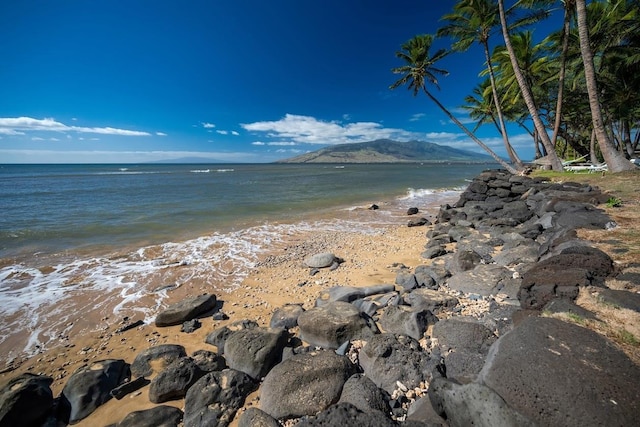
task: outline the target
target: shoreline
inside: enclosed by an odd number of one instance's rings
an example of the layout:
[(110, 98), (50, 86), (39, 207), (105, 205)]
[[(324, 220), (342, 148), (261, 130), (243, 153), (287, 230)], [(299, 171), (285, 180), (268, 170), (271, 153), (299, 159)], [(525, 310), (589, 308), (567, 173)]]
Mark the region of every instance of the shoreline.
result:
[[(194, 280), (164, 291), (159, 306), (157, 296), (151, 295), (137, 300), (121, 315), (104, 315), (104, 310), (90, 310), (91, 316), (88, 322), (84, 313), (68, 330), (62, 331), (53, 339), (60, 343), (30, 355), (23, 353), (6, 358), (0, 368), (0, 383), (5, 383), (10, 377), (26, 372), (48, 375), (55, 379), (51, 387), (55, 394), (59, 393), (67, 378), (77, 367), (101, 357), (132, 359), (136, 353), (149, 346), (169, 342), (177, 337), (188, 344), (184, 347), (202, 347), (205, 334), (229, 321), (205, 323), (193, 334), (180, 333), (180, 327), (156, 328), (152, 321), (160, 308), (189, 296), (204, 293), (215, 293), (223, 303), (222, 311), (234, 320), (245, 318), (255, 319), (268, 326), (270, 312), (294, 298), (300, 297), (307, 308), (311, 306), (315, 296), (323, 287), (360, 283), (361, 278), (370, 281), (387, 279), (387, 283), (393, 283), (396, 273), (376, 264), (378, 260), (392, 257), (399, 252), (406, 253), (403, 258), (420, 256), (408, 242), (422, 243), (426, 229), (422, 227), (408, 228), (405, 223), (412, 217), (397, 209), (399, 197), (394, 201), (381, 203), (381, 211), (367, 211), (365, 207), (342, 208), (317, 216), (307, 215), (314, 220), (293, 233), (286, 225), (272, 248), (260, 254), (254, 265), (241, 275), (239, 284), (228, 287)], [(323, 278), (323, 273), (311, 278), (307, 268), (302, 267), (302, 259), (313, 252), (332, 251), (347, 258), (347, 262), (329, 276)], [(439, 207), (434, 205), (435, 201), (451, 202), (460, 192), (445, 190), (427, 207), (420, 206), (421, 215), (433, 218)], [(349, 216), (352, 226), (358, 223), (358, 210), (368, 216), (385, 215), (377, 224), (365, 219), (360, 230), (354, 227), (348, 230), (343, 223)], [(146, 324), (133, 330), (117, 334), (119, 328), (141, 319)], [(83, 297), (72, 297), (80, 307), (92, 307), (92, 299)], [(330, 230), (313, 231), (315, 221), (325, 224)], [(300, 251), (298, 259), (290, 259), (291, 251)], [(263, 297), (263, 304), (245, 301)], [(118, 299), (123, 291), (119, 289), (113, 295)], [(304, 281), (310, 282), (307, 286), (297, 286)], [(101, 294), (102, 303), (110, 299)], [(359, 271), (370, 267), (372, 272)], [(403, 261), (396, 258), (388, 263)], [(228, 277), (235, 276), (232, 269)], [(10, 339), (4, 345), (12, 345)], [(112, 301), (110, 307), (118, 305)]]
[[(389, 284), (397, 290), (404, 286), (397, 283), (400, 271), (416, 271), (417, 266), (434, 266), (436, 261), (424, 257), (425, 242), (437, 240), (437, 234), (426, 234), (444, 228), (440, 225), (424, 227), (408, 227), (405, 223), (382, 227), (375, 233), (360, 233), (356, 230), (325, 231), (291, 236), (289, 241), (261, 259), (237, 289), (229, 293), (216, 293), (223, 313), (229, 316), (229, 320), (217, 321), (204, 316), (201, 328), (190, 334), (180, 332), (180, 326), (158, 328), (153, 324), (141, 326), (119, 333), (115, 332), (116, 328), (105, 327), (103, 331), (76, 343), (57, 354), (53, 351), (14, 371), (0, 374), (0, 384), (22, 372), (45, 373), (53, 377), (52, 392), (57, 396), (69, 375), (79, 367), (102, 359), (123, 358), (128, 364), (143, 350), (159, 344), (181, 344), (189, 355), (200, 349), (214, 351), (214, 347), (204, 343), (207, 334), (223, 326), (245, 319), (255, 321), (261, 326), (267, 326), (274, 310), (288, 304), (300, 304), (307, 310), (312, 309), (322, 291), (336, 286), (365, 287), (372, 285)], [(459, 305), (452, 311), (437, 312), (442, 325), (448, 321), (459, 322), (463, 319), (492, 323), (496, 339), (509, 336), (508, 332), (526, 319), (542, 319), (544, 324), (554, 325), (553, 321), (578, 325), (583, 329), (592, 329), (624, 351), (637, 368), (640, 364), (640, 350), (627, 336), (617, 336), (615, 328), (620, 328), (633, 338), (640, 336), (640, 316), (636, 313), (600, 303), (598, 289), (590, 286), (580, 290), (576, 303), (596, 313), (599, 319), (597, 324), (588, 319), (562, 312), (533, 314), (521, 309), (512, 286), (485, 296), (456, 288), (451, 282), (437, 291), (457, 297)], [(620, 270), (633, 279), (617, 283), (617, 279), (606, 279), (611, 290), (640, 292), (640, 283), (632, 284), (636, 269), (631, 261), (633, 249), (624, 251), (608, 250), (619, 248), (611, 239), (627, 232), (626, 212), (608, 211), (622, 218), (624, 229), (579, 231), (578, 236), (597, 246), (606, 247)], [(92, 415), (75, 425), (92, 427), (99, 418), (101, 425), (117, 423), (129, 412), (153, 408), (145, 388), (117, 401), (111, 400), (98, 407)], [(330, 251), (345, 261), (336, 269), (321, 269), (314, 275), (302, 262), (308, 255)], [(239, 415), (249, 408), (262, 408), (259, 389), (247, 396), (243, 407), (230, 425), (237, 426)], [(439, 345), (436, 331), (429, 326), (419, 344), (426, 351), (434, 351)], [(449, 208), (438, 212), (438, 219), (450, 222), (445, 216), (450, 215), (454, 225), (474, 229), (461, 217), (456, 217), (456, 209)], [(497, 325), (503, 320), (486, 318), (496, 305), (507, 310), (506, 325)], [(200, 293), (182, 287), (172, 291), (175, 300)], [(451, 262), (455, 253), (463, 249), (454, 243), (445, 245), (450, 252), (446, 262)], [(409, 390), (413, 397), (426, 397), (426, 386), (420, 385), (419, 389)], [(185, 399), (178, 399), (164, 403), (184, 410)], [(522, 274), (515, 263), (513, 280)], [(551, 353), (560, 355), (557, 349), (550, 348)], [(484, 239), (490, 237), (481, 233), (477, 237)], [(513, 310), (522, 312), (517, 319)], [(630, 207), (639, 203), (635, 198)], [(137, 319), (127, 319), (123, 325)]]

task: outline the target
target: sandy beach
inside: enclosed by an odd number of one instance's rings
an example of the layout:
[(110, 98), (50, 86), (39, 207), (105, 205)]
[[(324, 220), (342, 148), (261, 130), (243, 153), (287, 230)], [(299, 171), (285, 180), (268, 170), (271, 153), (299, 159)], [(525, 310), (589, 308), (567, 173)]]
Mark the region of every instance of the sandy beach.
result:
[[(374, 229), (306, 232), (288, 236), (263, 257), (238, 288), (230, 292), (214, 291), (204, 283), (190, 282), (170, 291), (165, 303), (170, 304), (191, 296), (214, 292), (219, 302), (220, 310), (230, 318), (218, 322), (210, 316), (201, 317), (201, 327), (192, 333), (180, 332), (181, 326), (159, 327), (149, 323), (120, 332), (121, 328), (142, 318), (105, 318), (97, 320), (91, 331), (70, 336), (58, 346), (23, 361), (12, 369), (5, 369), (0, 375), (0, 385), (25, 372), (53, 377), (52, 392), (57, 397), (72, 373), (84, 365), (104, 359), (123, 359), (129, 363), (143, 350), (159, 344), (181, 344), (189, 355), (198, 350), (216, 351), (215, 347), (204, 342), (207, 334), (230, 323), (246, 319), (253, 320), (261, 326), (268, 326), (274, 310), (288, 303), (302, 304), (305, 309), (311, 309), (321, 291), (334, 286), (365, 286), (394, 283), (399, 270), (404, 267), (413, 270), (419, 265), (427, 265), (433, 262), (420, 256), (427, 241), (426, 234), (433, 226), (408, 227), (407, 223), (411, 217), (397, 211), (398, 224), (380, 226)], [(580, 236), (611, 254), (618, 267), (630, 272), (638, 271), (634, 260), (637, 252), (633, 237), (638, 201), (636, 191), (622, 193), (626, 201), (622, 208), (607, 208), (607, 212), (619, 225), (617, 229), (580, 231)], [(586, 326), (611, 339), (636, 363), (640, 363), (637, 341), (630, 342), (616, 332), (622, 327), (634, 337), (640, 336), (637, 313), (597, 303), (597, 296), (581, 293), (578, 304), (595, 312), (602, 321), (590, 323), (586, 322)], [(105, 426), (119, 422), (130, 412), (156, 406), (148, 400), (148, 386), (119, 400), (112, 399), (98, 408), (93, 414), (76, 424), (80, 426)], [(319, 269), (314, 275), (303, 262), (309, 255), (330, 251), (345, 261), (336, 269)], [(459, 314), (476, 316), (488, 310), (487, 300), (474, 301), (458, 294), (460, 301)], [(246, 399), (244, 408), (259, 406), (259, 392), (255, 391)], [(430, 211), (421, 211), (419, 215), (434, 220), (437, 213), (435, 208)], [(183, 409), (184, 399), (164, 403)], [(613, 288), (617, 288), (615, 280), (608, 283)], [(237, 418), (231, 425), (237, 425)]]
[[(312, 307), (321, 290), (337, 285), (364, 286), (379, 284), (393, 284), (398, 270), (403, 265), (412, 269), (426, 261), (420, 256), (426, 240), (427, 227), (408, 227), (407, 222), (411, 217), (407, 216), (395, 225), (382, 226), (374, 231), (327, 231), (289, 236), (286, 243), (276, 248), (257, 265), (237, 290), (230, 292), (212, 292), (205, 284), (192, 282), (170, 291), (166, 304), (179, 301), (185, 297), (205, 293), (215, 293), (228, 320), (214, 321), (211, 317), (201, 318), (202, 326), (191, 334), (180, 332), (181, 326), (159, 328), (151, 323), (118, 333), (118, 328), (141, 319), (137, 318), (117, 318), (87, 319), (87, 323), (94, 321), (97, 330), (72, 335), (59, 346), (25, 360), (15, 369), (0, 373), (0, 380), (3, 384), (23, 372), (48, 375), (55, 380), (51, 386), (54, 396), (59, 395), (68, 377), (77, 369), (85, 364), (104, 359), (120, 358), (131, 363), (138, 352), (154, 345), (169, 343), (184, 345), (188, 355), (199, 349), (216, 350), (204, 342), (206, 335), (216, 329), (229, 323), (249, 318), (264, 326), (268, 326), (273, 310), (288, 303), (300, 303), (307, 309)], [(119, 401), (112, 400), (102, 406), (91, 416), (76, 425), (82, 426), (106, 425), (118, 422), (129, 412), (154, 406), (147, 398), (147, 387)], [(306, 257), (320, 252), (331, 252), (345, 260), (336, 270), (322, 269), (313, 276), (303, 262)], [(420, 216), (432, 219), (437, 212), (420, 212)], [(179, 407), (183, 406), (183, 399), (167, 403)], [(246, 403), (252, 405), (251, 396)]]

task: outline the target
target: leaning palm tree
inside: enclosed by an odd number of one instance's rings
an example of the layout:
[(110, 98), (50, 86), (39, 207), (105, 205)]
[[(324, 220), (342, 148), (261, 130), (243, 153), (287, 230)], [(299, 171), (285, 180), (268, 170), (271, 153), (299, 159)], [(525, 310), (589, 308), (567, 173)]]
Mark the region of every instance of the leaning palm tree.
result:
[(438, 30), (437, 35), (452, 37), (455, 41), (452, 46), (453, 50), (462, 52), (467, 51), (475, 41), (483, 47), (488, 71), (498, 127), (507, 153), (512, 162), (520, 171), (524, 168), (520, 159), (510, 143), (507, 132), (503, 113), (496, 86), (494, 69), (491, 60), (489, 40), (494, 29), (500, 26), (497, 5), (491, 0), (460, 0), (454, 5), (453, 12), (440, 18), (447, 24)]
[(506, 18), (506, 14), (503, 0), (498, 0), (498, 8), (502, 31), (505, 44), (511, 62), (515, 77), (521, 92), (523, 98), (535, 127), (538, 136), (542, 142), (548, 154), (547, 155), (553, 170), (562, 171), (563, 167), (562, 163), (556, 153), (553, 145), (536, 107), (532, 93), (531, 88), (527, 82), (520, 68), (512, 45)]
[(428, 34), (415, 36), (401, 46), (401, 51), (396, 52), (396, 56), (404, 61), (405, 65), (392, 69), (393, 74), (402, 74), (401, 78), (391, 85), (389, 89), (395, 89), (402, 85), (407, 85), (408, 89), (413, 91), (414, 97), (422, 90), (447, 116), (453, 122), (475, 142), (513, 175), (519, 172), (507, 163), (485, 144), (481, 141), (434, 97), (427, 88), (428, 82), (439, 88), (436, 75), (448, 75), (447, 71), (433, 66), (450, 52), (443, 49), (438, 50), (431, 56), (429, 51), (433, 41), (433, 36)]
[(583, 61), (586, 84), (591, 112), (593, 128), (603, 156), (611, 172), (619, 172), (635, 169), (635, 165), (626, 159), (623, 154), (616, 150), (605, 129), (604, 122), (600, 106), (593, 56), (589, 40), (589, 34), (587, 26), (587, 17), (586, 4), (585, 0), (576, 0), (576, 12), (581, 53)]

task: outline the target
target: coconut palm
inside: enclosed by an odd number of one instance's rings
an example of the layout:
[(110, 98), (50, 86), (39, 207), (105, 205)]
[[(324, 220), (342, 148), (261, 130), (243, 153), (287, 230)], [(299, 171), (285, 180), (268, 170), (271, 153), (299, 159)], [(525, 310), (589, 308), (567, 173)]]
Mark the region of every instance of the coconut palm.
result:
[(475, 142), (481, 147), (500, 164), (511, 173), (518, 174), (516, 170), (502, 159), (498, 155), (479, 139), (437, 100), (427, 88), (427, 84), (432, 84), (439, 89), (437, 75), (447, 76), (449, 72), (434, 66), (437, 62), (446, 56), (449, 52), (443, 49), (438, 50), (431, 56), (430, 51), (433, 41), (433, 35), (417, 35), (402, 45), (400, 50), (395, 55), (403, 61), (404, 65), (392, 69), (393, 73), (402, 75), (389, 89), (394, 89), (405, 84), (408, 89), (413, 91), (414, 97), (422, 90), (447, 116), (453, 122)]
[(503, 113), (496, 86), (494, 70), (491, 60), (489, 40), (492, 33), (500, 24), (497, 14), (497, 6), (492, 0), (460, 0), (455, 5), (452, 13), (443, 16), (441, 20), (446, 21), (446, 25), (438, 30), (437, 36), (449, 36), (456, 40), (452, 46), (453, 50), (463, 52), (469, 49), (475, 41), (483, 47), (490, 81), (498, 127), (503, 139), (506, 151), (511, 161), (519, 170), (523, 170), (523, 164), (510, 143), (506, 129)]
[(627, 170), (634, 170), (635, 166), (625, 158), (623, 154), (616, 150), (605, 129), (603, 117), (601, 110), (592, 51), (589, 40), (589, 34), (587, 21), (586, 0), (576, 0), (576, 13), (581, 53), (583, 61), (586, 84), (589, 100), (594, 131), (603, 156), (608, 166), (609, 171), (614, 172), (621, 172)]
[(548, 134), (544, 124), (537, 110), (530, 87), (527, 83), (518, 63), (512, 44), (506, 19), (505, 9), (503, 0), (498, 0), (498, 9), (505, 46), (509, 55), (515, 78), (518, 84), (521, 93), (535, 127), (537, 134), (546, 150), (549, 162), (553, 170), (560, 171), (564, 169), (561, 161), (555, 152), (553, 144)]

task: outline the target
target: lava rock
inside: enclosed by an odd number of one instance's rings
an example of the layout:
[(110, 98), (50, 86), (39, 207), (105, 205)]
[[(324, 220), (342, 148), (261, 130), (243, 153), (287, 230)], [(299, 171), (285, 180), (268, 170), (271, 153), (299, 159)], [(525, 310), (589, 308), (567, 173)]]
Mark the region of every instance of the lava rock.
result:
[(338, 401), (345, 382), (356, 372), (356, 368), (347, 357), (338, 355), (331, 351), (317, 351), (294, 355), (277, 365), (267, 374), (262, 384), (260, 405), (262, 410), (277, 419), (300, 417), (306, 415), (314, 415)]
[(191, 320), (197, 316), (212, 310), (216, 307), (216, 295), (205, 294), (195, 297), (191, 297), (171, 305), (162, 311), (156, 316), (155, 323), (157, 327), (163, 327), (182, 324), (183, 322)]
[(53, 406), (53, 395), (50, 386), (53, 381), (50, 377), (28, 373), (24, 373), (10, 380), (0, 391), (0, 427), (7, 427), (19, 426), (32, 427), (40, 426)]

